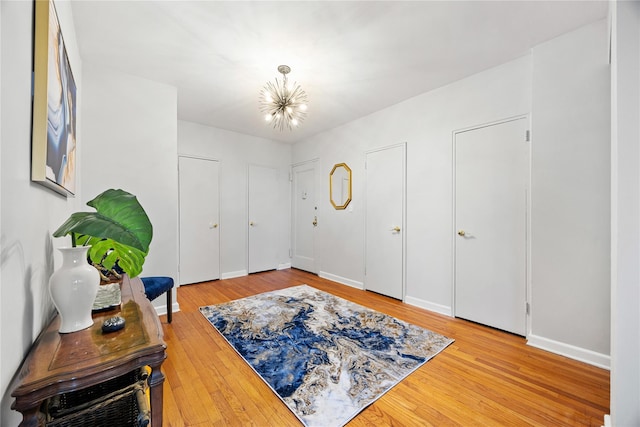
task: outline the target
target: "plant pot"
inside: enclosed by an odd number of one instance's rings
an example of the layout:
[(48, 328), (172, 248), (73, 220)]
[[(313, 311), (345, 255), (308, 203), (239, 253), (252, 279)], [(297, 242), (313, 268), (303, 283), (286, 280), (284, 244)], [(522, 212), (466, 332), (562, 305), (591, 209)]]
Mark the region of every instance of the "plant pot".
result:
[(98, 271), (87, 262), (87, 252), (90, 246), (71, 247), (59, 248), (63, 257), (62, 267), (53, 273), (49, 281), (49, 288), (51, 297), (61, 317), (61, 323), (59, 329), (59, 333), (68, 333), (78, 331), (93, 326), (92, 308), (98, 289), (100, 279)]

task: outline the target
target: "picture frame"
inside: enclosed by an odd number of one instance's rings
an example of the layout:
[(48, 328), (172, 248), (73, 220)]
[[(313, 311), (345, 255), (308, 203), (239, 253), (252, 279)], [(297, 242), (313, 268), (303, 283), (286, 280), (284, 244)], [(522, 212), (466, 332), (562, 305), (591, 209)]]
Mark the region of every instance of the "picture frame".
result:
[(76, 124), (77, 120), (76, 107), (77, 90), (55, 7), (53, 0), (35, 0), (33, 76), (33, 91), (31, 165), (31, 180), (68, 197), (73, 197), (76, 191), (77, 151)]

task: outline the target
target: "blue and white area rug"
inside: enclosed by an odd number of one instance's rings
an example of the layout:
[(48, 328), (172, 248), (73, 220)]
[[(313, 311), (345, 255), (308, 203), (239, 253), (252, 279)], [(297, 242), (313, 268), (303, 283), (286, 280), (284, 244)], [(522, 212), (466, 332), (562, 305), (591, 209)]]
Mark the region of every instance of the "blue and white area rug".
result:
[(306, 426), (342, 426), (399, 382), (453, 342), (449, 338), (318, 290), (305, 284), (216, 305), (201, 307), (200, 311)]

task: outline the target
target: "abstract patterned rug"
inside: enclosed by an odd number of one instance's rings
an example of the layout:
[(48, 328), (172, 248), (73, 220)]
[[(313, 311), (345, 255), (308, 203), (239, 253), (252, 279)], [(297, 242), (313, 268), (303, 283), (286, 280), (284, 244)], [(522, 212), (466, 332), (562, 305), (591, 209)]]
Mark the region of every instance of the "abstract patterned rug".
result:
[(200, 311), (306, 426), (342, 426), (399, 382), (449, 345), (454, 340), (326, 293), (306, 285), (301, 285), (216, 305), (201, 307)]

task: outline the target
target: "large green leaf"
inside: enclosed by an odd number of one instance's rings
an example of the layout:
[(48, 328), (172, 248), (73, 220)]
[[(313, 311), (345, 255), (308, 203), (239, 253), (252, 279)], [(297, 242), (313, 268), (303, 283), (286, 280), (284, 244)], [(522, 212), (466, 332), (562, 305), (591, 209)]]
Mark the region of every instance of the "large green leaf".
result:
[(60, 237), (72, 233), (91, 236), (103, 239), (109, 239), (121, 244), (130, 246), (147, 254), (153, 233), (152, 226), (146, 213), (134, 195), (122, 190), (109, 189), (86, 204), (95, 208), (97, 212), (75, 212), (53, 233), (53, 237)]
[(129, 246), (121, 244), (109, 239), (100, 240), (96, 238), (91, 238), (85, 242), (91, 246), (88, 252), (88, 256), (94, 264), (101, 265), (105, 270), (112, 270), (117, 262), (118, 266), (131, 277), (135, 277), (140, 274), (147, 254)]

